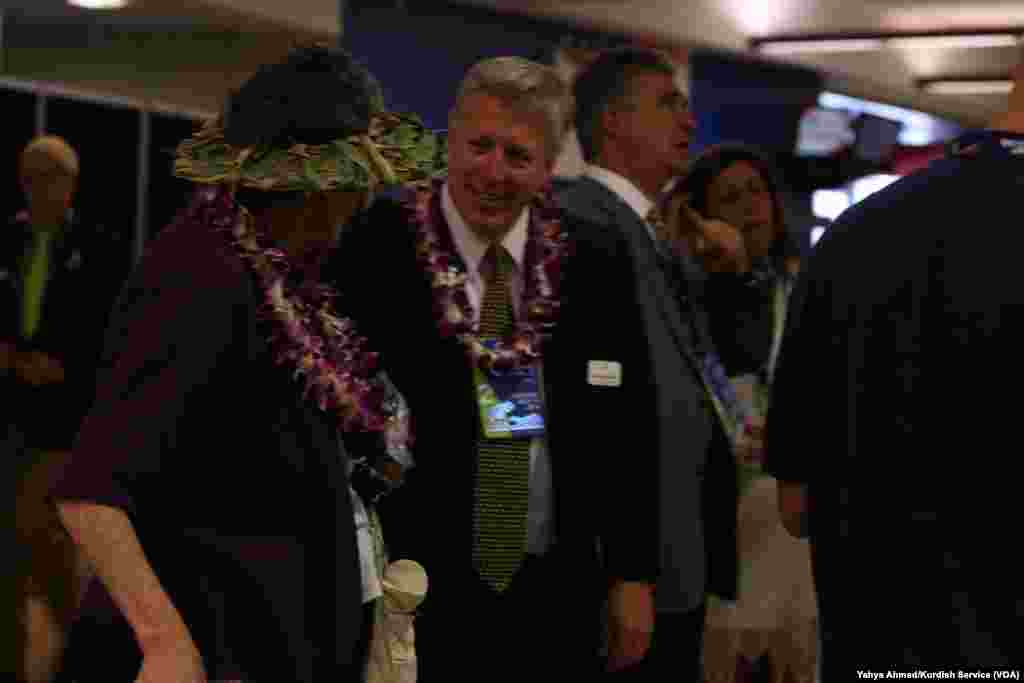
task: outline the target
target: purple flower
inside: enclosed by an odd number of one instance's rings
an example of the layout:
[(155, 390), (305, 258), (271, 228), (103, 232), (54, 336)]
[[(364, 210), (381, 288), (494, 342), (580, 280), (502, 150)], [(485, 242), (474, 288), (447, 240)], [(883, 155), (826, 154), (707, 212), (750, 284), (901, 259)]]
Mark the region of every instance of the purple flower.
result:
[(430, 278), (434, 296), (434, 307), (439, 333), (444, 337), (455, 336), (463, 343), (472, 362), (485, 369), (493, 366), (510, 367), (539, 358), (544, 334), (553, 327), (559, 307), (558, 294), (562, 261), (567, 250), (568, 240), (560, 225), (560, 214), (549, 192), (541, 196), (531, 205), (525, 268), (527, 276), (524, 288), (526, 319), (518, 325), (515, 335), (499, 342), (493, 351), (483, 348), (476, 336), (479, 327), (473, 320), (473, 312), (465, 288), (465, 275), (454, 271), (454, 265), (460, 262), (455, 255), (455, 246), (448, 231), (440, 229), (443, 219), (440, 203), (441, 180), (436, 180), (428, 187), (417, 191), (406, 200), (406, 207), (417, 226), (417, 258)]

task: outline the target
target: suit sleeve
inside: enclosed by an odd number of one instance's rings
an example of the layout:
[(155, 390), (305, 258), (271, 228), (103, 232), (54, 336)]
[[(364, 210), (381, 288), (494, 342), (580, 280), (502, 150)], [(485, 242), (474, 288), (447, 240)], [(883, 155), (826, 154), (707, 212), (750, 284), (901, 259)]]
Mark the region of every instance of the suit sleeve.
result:
[(821, 448), (834, 441), (837, 435), (828, 433), (830, 416), (844, 408), (835, 399), (845, 391), (840, 377), (820, 377), (822, 354), (841, 355), (840, 340), (831, 331), (833, 313), (828, 304), (827, 283), (819, 277), (820, 265), (813, 258), (799, 278), (791, 298), (772, 391), (772, 401), (766, 421), (765, 471), (782, 482), (808, 483), (814, 462), (823, 456)]
[(189, 398), (204, 389), (216, 367), (230, 355), (235, 324), (248, 312), (249, 291), (243, 266), (210, 237), (201, 234), (194, 240), (179, 233), (164, 235), (126, 285), (112, 312), (98, 378), (96, 397), (80, 431), (70, 459), (51, 491), (53, 499), (78, 500), (134, 511), (140, 488), (155, 480), (175, 447), (178, 423), (185, 413)]
[[(607, 576), (612, 581), (621, 580), (655, 582), (660, 567), (658, 479), (657, 415), (651, 364), (643, 319), (637, 302), (636, 279), (629, 251), (621, 236), (606, 227), (570, 221), (573, 249), (567, 280), (567, 346), (561, 371), (570, 373), (566, 379), (580, 404), (572, 406), (570, 438), (578, 442), (571, 452), (586, 459), (598, 474), (593, 483), (599, 490), (592, 492), (593, 514), (598, 518), (598, 534)], [(592, 360), (616, 363), (622, 372), (619, 386), (603, 386), (590, 377)]]

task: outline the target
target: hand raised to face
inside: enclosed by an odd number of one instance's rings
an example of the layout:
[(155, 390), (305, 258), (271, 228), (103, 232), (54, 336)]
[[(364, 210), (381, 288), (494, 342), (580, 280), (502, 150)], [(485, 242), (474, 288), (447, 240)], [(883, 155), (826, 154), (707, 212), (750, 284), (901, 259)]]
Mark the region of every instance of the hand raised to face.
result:
[(742, 234), (736, 227), (722, 220), (705, 218), (689, 206), (689, 196), (679, 195), (670, 200), (668, 225), (671, 241), (686, 246), (708, 273), (724, 272), (739, 273), (747, 272), (750, 267), (749, 259)]

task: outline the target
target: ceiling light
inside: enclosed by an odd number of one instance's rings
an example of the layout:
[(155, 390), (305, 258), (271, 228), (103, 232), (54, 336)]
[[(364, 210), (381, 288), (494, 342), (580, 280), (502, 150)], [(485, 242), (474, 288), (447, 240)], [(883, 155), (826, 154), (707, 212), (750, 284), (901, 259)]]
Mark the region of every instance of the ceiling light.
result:
[(85, 9), (118, 9), (123, 8), (130, 4), (131, 0), (67, 0), (68, 4)]
[(886, 40), (888, 46), (899, 49), (958, 49), (981, 48), (1014, 47), (1020, 42), (1020, 36), (1012, 34), (1002, 34), (951, 35), (923, 35), (892, 38)]
[(823, 108), (843, 110), (856, 114), (865, 113), (900, 122), (907, 127), (916, 127), (929, 126), (935, 122), (935, 118), (925, 113), (879, 102), (871, 101), (836, 93), (825, 91), (819, 95), (818, 105)]
[(810, 243), (812, 247), (815, 246), (820, 239), (825, 233), (827, 229), (826, 226), (819, 226), (812, 227), (810, 234)]
[(946, 80), (922, 83), (921, 87), (926, 92), (939, 95), (1005, 95), (1011, 93), (1014, 83), (1010, 80)]
[(850, 183), (850, 191), (852, 205), (858, 203), (874, 193), (883, 189), (894, 182), (900, 179), (900, 176), (892, 174), (873, 174), (856, 179)]
[(881, 39), (873, 38), (839, 38), (835, 39), (809, 40), (774, 40), (757, 43), (754, 47), (765, 54), (777, 56), (795, 54), (818, 53), (867, 52), (881, 49), (884, 43)]
[(1013, 47), (1021, 43), (1022, 37), (1021, 28), (987, 33), (941, 34), (917, 33), (893, 34), (794, 36), (783, 36), (756, 38), (751, 41), (752, 48), (768, 55), (782, 55), (816, 53), (832, 53), (876, 51), (888, 47), (899, 49), (955, 49)]
[(827, 189), (825, 190), (817, 190), (812, 193), (812, 211), (815, 216), (826, 219), (830, 221), (835, 221), (851, 204), (850, 194), (844, 189), (840, 190), (836, 189)]

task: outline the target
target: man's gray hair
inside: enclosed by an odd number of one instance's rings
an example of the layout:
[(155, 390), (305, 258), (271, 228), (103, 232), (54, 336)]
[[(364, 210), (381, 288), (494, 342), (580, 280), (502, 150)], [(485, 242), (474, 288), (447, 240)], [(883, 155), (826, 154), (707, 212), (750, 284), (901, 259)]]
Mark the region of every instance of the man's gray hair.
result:
[(479, 93), (497, 98), (511, 108), (525, 112), (542, 114), (545, 122), (545, 149), (549, 161), (553, 163), (560, 153), (565, 138), (572, 106), (569, 89), (554, 68), (521, 57), (508, 56), (482, 60), (470, 68), (459, 87), (455, 104), (449, 118), (449, 128), (455, 128), (458, 124), (461, 108), (468, 97)]

